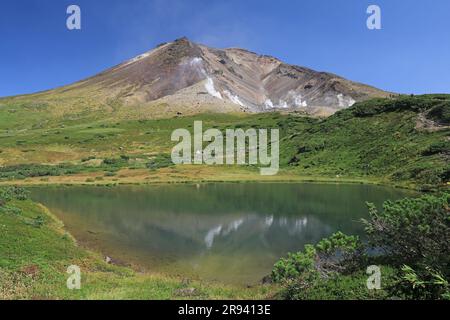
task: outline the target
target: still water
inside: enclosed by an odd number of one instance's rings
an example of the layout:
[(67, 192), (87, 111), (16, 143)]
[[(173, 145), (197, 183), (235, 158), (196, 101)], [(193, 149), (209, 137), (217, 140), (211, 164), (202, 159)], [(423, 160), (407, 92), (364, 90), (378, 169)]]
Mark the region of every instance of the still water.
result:
[(319, 184), (290, 184), (244, 183), (238, 184), (167, 185), (145, 186), (96, 187), (40, 187), (32, 190), (32, 197), (45, 205), (65, 223), (67, 229), (80, 243), (126, 264), (131, 264), (147, 271), (177, 275), (184, 277), (243, 285), (254, 284), (270, 273), (274, 262), (289, 252), (301, 250), (305, 244), (314, 243), (339, 230), (349, 234), (361, 235), (363, 230), (359, 220), (368, 216), (365, 201), (373, 202), (380, 207), (385, 200), (415, 195), (409, 191), (363, 185)]

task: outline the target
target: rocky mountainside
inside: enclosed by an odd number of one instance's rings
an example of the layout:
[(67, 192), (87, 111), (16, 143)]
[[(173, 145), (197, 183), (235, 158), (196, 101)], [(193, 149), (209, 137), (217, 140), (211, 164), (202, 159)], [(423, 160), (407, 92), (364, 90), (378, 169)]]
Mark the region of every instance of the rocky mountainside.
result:
[(356, 102), (375, 97), (387, 97), (388, 93), (370, 86), (350, 81), (336, 75), (287, 64), (271, 56), (260, 55), (246, 50), (236, 48), (224, 49), (216, 49), (193, 43), (184, 37), (169, 43), (162, 44), (150, 51), (92, 77), (68, 86), (38, 94), (39, 100), (65, 100), (76, 97), (88, 98), (99, 103), (114, 103), (123, 106), (141, 107), (152, 106), (151, 112), (158, 112), (158, 108), (174, 113), (190, 114), (204, 111), (227, 112), (264, 112), (278, 110), (295, 110), (315, 114), (332, 114), (337, 110), (349, 107)]

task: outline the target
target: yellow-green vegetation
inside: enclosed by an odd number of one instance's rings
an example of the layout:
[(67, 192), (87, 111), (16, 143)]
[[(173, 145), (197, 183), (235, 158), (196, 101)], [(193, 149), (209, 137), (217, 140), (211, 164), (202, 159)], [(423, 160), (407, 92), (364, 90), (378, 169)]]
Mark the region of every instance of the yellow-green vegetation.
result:
[(445, 187), (449, 180), (450, 174), (449, 158), (450, 154), (450, 95), (426, 95), (424, 96), (406, 96), (393, 99), (377, 99), (359, 103), (324, 120), (314, 121), (310, 127), (303, 127), (294, 119), (288, 120), (286, 126), (292, 126), (294, 133), (286, 138), (286, 148), (283, 154), (292, 158), (286, 160), (302, 172), (324, 176), (337, 175), (342, 177), (381, 178), (390, 181), (391, 184), (400, 183), (427, 190)]
[[(29, 200), (25, 191), (20, 188), (11, 187), (0, 189), (0, 299), (251, 299), (264, 299), (272, 296), (275, 286), (262, 286), (247, 288), (228, 286), (211, 283), (205, 283), (158, 274), (145, 274), (136, 272), (129, 267), (118, 266), (106, 263), (102, 257), (77, 245), (75, 241), (64, 229), (63, 224), (44, 207)], [(69, 276), (66, 272), (69, 265), (78, 265), (81, 269), (81, 290), (69, 290), (66, 285)]]
[(4, 183), (19, 183), (23, 184), (72, 183), (103, 184), (202, 181), (251, 181), (268, 179), (260, 176), (256, 167), (236, 167), (172, 166), (169, 155), (175, 143), (169, 139), (174, 129), (183, 128), (192, 130), (194, 121), (202, 120), (205, 128), (216, 128), (223, 131), (228, 128), (280, 128), (281, 171), (277, 177), (268, 180), (289, 181), (301, 181), (310, 180), (372, 182), (429, 190), (446, 187), (449, 179), (449, 123), (450, 95), (426, 95), (422, 96), (404, 96), (393, 99), (377, 99), (361, 103), (325, 119), (310, 118), (297, 114), (205, 114), (167, 119), (128, 118), (113, 110), (101, 113), (94, 109), (90, 112), (58, 115), (44, 111), (50, 107), (43, 102), (19, 102), (0, 100), (0, 181)]
[[(129, 113), (112, 102), (102, 106), (89, 107), (89, 101), (79, 101), (82, 106), (65, 105), (64, 99), (58, 102), (63, 106), (58, 112), (57, 102), (39, 101), (39, 95), (31, 97), (0, 99), (0, 183), (4, 185), (67, 184), (92, 184), (113, 185), (123, 183), (148, 183), (226, 181), (317, 181), (376, 183), (431, 190), (449, 188), (449, 148), (450, 95), (404, 96), (393, 99), (378, 99), (360, 103), (325, 119), (311, 118), (296, 114), (205, 114), (167, 119), (158, 119), (134, 109)], [(85, 298), (89, 299), (112, 298), (165, 299), (182, 297), (188, 292), (187, 298), (264, 298), (272, 296), (273, 287), (258, 287), (251, 289), (235, 288), (195, 282), (153, 274), (139, 274), (129, 268), (107, 264), (102, 257), (77, 246), (58, 221), (44, 208), (14, 193), (0, 201), (0, 298)], [(281, 169), (279, 176), (262, 177), (257, 167), (213, 166), (173, 166), (168, 158), (174, 143), (169, 139), (173, 130), (180, 128), (192, 129), (195, 120), (202, 120), (204, 129), (216, 128), (222, 131), (229, 128), (280, 128)], [(334, 297), (357, 297), (345, 294), (361, 287), (361, 279), (366, 275), (359, 269), (350, 275), (342, 274), (337, 284), (299, 280), (286, 288), (286, 298)], [(66, 288), (66, 268), (73, 263), (83, 268), (83, 285), (81, 291), (71, 291)], [(425, 285), (434, 279), (419, 265), (414, 269), (405, 269), (405, 279), (418, 285)], [(397, 275), (399, 268), (387, 264), (385, 273)], [(307, 297), (301, 293), (306, 284), (311, 289)], [(341, 292), (343, 296), (332, 296), (331, 292)], [(361, 298), (375, 297), (364, 293)], [(382, 292), (376, 298), (388, 297)], [(320, 295), (326, 291), (331, 295)]]

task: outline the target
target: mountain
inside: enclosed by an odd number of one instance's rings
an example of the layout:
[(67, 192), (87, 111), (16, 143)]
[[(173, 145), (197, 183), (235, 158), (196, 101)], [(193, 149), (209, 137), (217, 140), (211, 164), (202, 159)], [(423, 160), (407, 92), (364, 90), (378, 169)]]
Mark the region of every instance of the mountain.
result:
[(67, 113), (79, 104), (100, 105), (108, 105), (116, 108), (121, 106), (139, 108), (151, 108), (147, 112), (170, 114), (193, 114), (207, 111), (222, 112), (264, 112), (278, 110), (295, 110), (315, 114), (331, 114), (338, 110), (346, 108), (357, 102), (376, 97), (387, 97), (391, 94), (370, 86), (350, 81), (331, 73), (319, 72), (307, 68), (286, 64), (271, 56), (261, 55), (238, 48), (216, 49), (193, 43), (186, 38), (182, 38), (169, 43), (162, 44), (150, 51), (92, 77), (74, 84), (34, 95), (34, 98), (51, 104), (58, 100), (58, 106)]

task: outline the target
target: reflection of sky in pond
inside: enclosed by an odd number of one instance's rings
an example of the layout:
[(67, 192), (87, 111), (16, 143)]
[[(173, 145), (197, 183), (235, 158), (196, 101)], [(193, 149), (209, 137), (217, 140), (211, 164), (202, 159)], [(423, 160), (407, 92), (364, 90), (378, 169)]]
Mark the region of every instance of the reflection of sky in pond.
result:
[(398, 199), (409, 192), (372, 186), (354, 185), (288, 184), (211, 184), (207, 185), (177, 185), (103, 188), (99, 187), (39, 188), (33, 190), (32, 196), (43, 203), (60, 218), (64, 221), (67, 228), (80, 242), (118, 260), (136, 264), (148, 270), (218, 281), (243, 284), (254, 283), (269, 273), (275, 261), (289, 252), (301, 251), (306, 243), (314, 243), (338, 230), (351, 234), (362, 235), (362, 227), (358, 220), (367, 216), (366, 200), (380, 206), (385, 199)]

